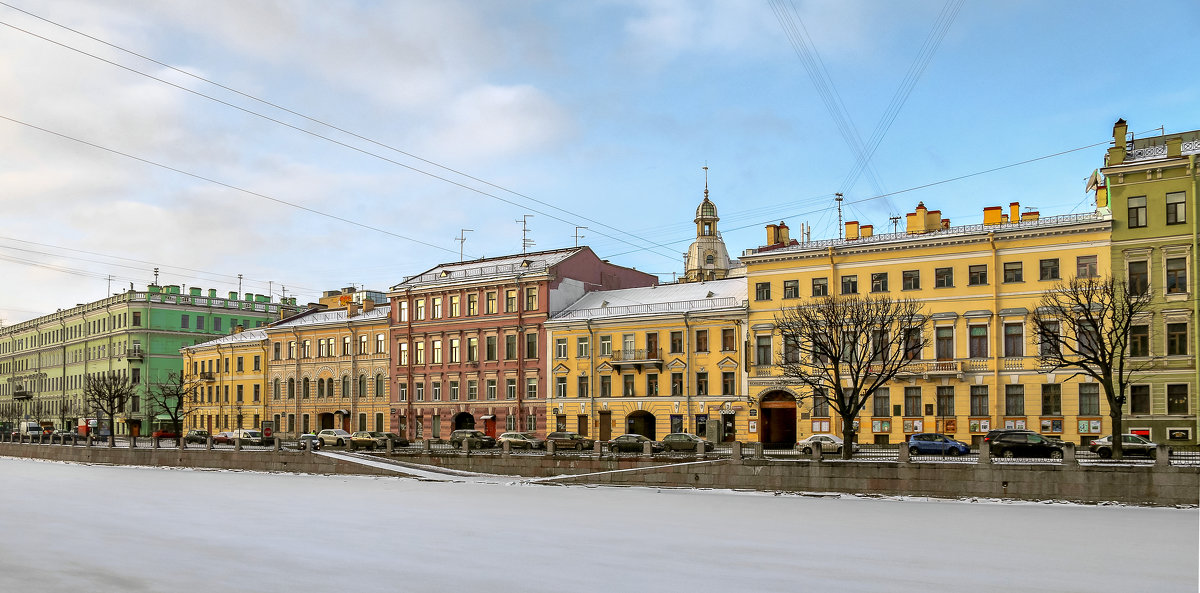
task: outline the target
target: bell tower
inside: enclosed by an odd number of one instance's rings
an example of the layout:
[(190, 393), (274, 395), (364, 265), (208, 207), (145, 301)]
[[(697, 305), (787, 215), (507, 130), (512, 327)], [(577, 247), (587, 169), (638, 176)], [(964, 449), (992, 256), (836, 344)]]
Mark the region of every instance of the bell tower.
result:
[(685, 271), (684, 282), (694, 282), (727, 278), (731, 264), (726, 247), (717, 228), (719, 218), (715, 204), (709, 199), (708, 176), (708, 167), (704, 166), (705, 184), (703, 202), (697, 207), (694, 221), (696, 225), (696, 237), (685, 256)]

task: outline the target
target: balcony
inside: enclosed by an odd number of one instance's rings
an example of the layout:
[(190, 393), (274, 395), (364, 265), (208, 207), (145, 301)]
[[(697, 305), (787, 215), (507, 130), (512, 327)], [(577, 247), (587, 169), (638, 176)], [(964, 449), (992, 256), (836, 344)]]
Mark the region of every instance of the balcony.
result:
[(650, 348), (646, 349), (619, 349), (613, 351), (610, 363), (619, 372), (622, 366), (630, 366), (640, 372), (644, 366), (652, 366), (661, 371), (662, 367), (661, 349), (657, 348)]
[(971, 358), (961, 363), (963, 372), (987, 372), (991, 371), (990, 359), (984, 358)]
[(918, 375), (922, 376), (926, 379), (937, 376), (959, 376), (961, 379), (962, 365), (958, 361), (950, 360), (942, 360), (944, 361), (912, 362), (907, 365), (896, 374), (899, 376), (913, 376)]
[(129, 361), (140, 361), (144, 360), (144, 352), (139, 348), (134, 348), (126, 351), (125, 358)]
[(199, 379), (203, 381), (210, 382), (215, 381), (214, 373), (210, 372), (200, 372), (199, 375)]

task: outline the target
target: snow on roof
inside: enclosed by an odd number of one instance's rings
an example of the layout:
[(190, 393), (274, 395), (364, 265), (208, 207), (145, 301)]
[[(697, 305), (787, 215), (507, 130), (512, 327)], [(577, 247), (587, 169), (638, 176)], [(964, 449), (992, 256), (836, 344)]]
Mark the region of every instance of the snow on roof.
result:
[(532, 272), (542, 272), (587, 248), (580, 247), (513, 255), (480, 260), (440, 264), (421, 274), (407, 278), (402, 282), (392, 287), (391, 290), (397, 290), (442, 282), (471, 281), (524, 274)]
[(591, 319), (640, 315), (654, 313), (678, 313), (741, 307), (747, 296), (747, 282), (744, 277), (693, 283), (666, 284), (657, 286), (590, 292), (555, 316), (552, 321)]
[(262, 329), (253, 329), (220, 337), (216, 339), (183, 348), (183, 350), (190, 350), (229, 344), (259, 341), (265, 340), (267, 337), (266, 331)]
[(387, 318), (390, 313), (389, 307), (376, 307), (370, 311), (362, 312), (350, 318), (346, 309), (327, 310), (311, 312), (290, 320), (271, 325), (272, 329), (336, 323), (344, 323), (348, 321), (359, 323), (372, 321)]

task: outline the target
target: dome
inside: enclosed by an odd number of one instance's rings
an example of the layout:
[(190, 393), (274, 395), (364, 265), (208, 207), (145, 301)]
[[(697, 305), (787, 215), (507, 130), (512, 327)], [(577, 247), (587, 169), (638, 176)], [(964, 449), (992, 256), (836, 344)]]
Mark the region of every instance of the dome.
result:
[(704, 200), (698, 207), (696, 213), (696, 219), (705, 218), (717, 218), (717, 210), (714, 204), (706, 196)]

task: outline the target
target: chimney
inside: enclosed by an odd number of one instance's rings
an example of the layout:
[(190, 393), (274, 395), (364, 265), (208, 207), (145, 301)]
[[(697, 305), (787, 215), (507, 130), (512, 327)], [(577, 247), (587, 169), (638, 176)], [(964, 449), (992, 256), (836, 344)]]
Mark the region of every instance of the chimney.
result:
[(996, 225), (1001, 224), (1003, 212), (1001, 207), (998, 206), (984, 207), (984, 225)]
[(1035, 210), (1033, 211), (1029, 211), (1023, 214), (1023, 220), (1030, 221), (1037, 221), (1039, 218), (1039, 212)]
[(1021, 221), (1020, 213), (1020, 209), (1019, 202), (1011, 202), (1009, 208), (1010, 206), (1010, 215), (1009, 220), (1013, 223), (1017, 223)]
[(778, 232), (776, 224), (767, 224), (766, 227), (767, 234), (766, 243), (767, 246), (771, 246), (778, 243)]
[(860, 234), (862, 238), (872, 237), (873, 233), (873, 225), (862, 225), (860, 228)]
[(782, 220), (777, 227), (778, 235), (778, 243), (785, 245), (790, 244), (789, 230), (786, 224)]
[(845, 221), (845, 240), (857, 240), (859, 237), (859, 221)]
[(364, 313), (372, 311), (375, 307), (375, 303), (374, 303), (373, 299), (365, 298), (362, 303), (362, 309)]
[(1114, 125), (1113, 130), (1113, 146), (1108, 151), (1106, 162), (1110, 166), (1119, 165), (1124, 161), (1126, 154), (1126, 139), (1128, 128), (1126, 121), (1120, 118)]
[(359, 314), (359, 304), (353, 301), (349, 301), (346, 306), (348, 317), (352, 317)]

